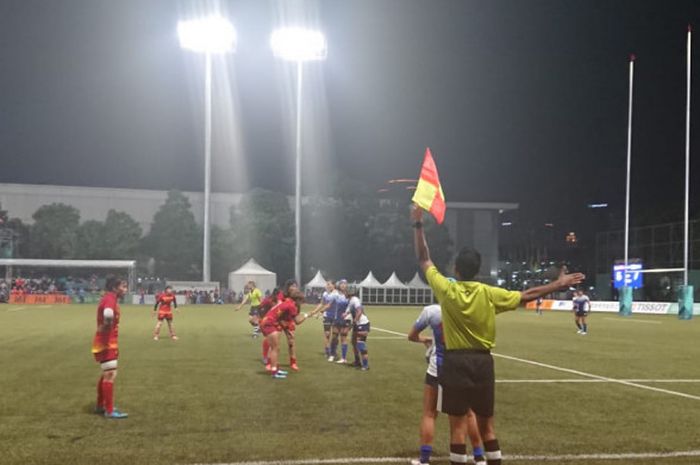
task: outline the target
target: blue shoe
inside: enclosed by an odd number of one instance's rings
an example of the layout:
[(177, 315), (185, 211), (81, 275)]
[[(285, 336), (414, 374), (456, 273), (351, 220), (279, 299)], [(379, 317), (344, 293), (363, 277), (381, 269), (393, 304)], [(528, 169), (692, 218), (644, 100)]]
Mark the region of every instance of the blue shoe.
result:
[(275, 373), (272, 376), (273, 379), (286, 379), (287, 377), (287, 375), (279, 372)]
[(112, 413), (110, 414), (106, 412), (104, 413), (104, 417), (108, 419), (123, 419), (128, 417), (128, 413), (119, 412), (118, 410), (114, 409)]

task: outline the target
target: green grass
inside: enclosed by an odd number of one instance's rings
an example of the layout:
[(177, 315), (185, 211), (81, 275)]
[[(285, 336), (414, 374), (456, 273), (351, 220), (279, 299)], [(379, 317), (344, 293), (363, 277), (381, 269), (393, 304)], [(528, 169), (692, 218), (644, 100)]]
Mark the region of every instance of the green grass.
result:
[[(313, 319), (298, 328), (299, 373), (290, 373), (288, 380), (274, 381), (266, 375), (260, 362), (260, 342), (251, 338), (246, 312), (232, 312), (230, 306), (186, 306), (175, 320), (180, 341), (151, 341), (153, 322), (148, 307), (124, 306), (120, 334), (121, 355), (115, 392), (116, 404), (131, 415), (125, 421), (108, 421), (91, 414), (99, 370), (90, 352), (95, 310), (93, 306), (0, 306), (0, 464), (92, 464), (106, 461), (112, 465), (222, 463), (238, 461), (356, 457), (412, 457), (416, 456), (424, 370), (423, 347), (374, 329), (368, 342), (372, 370), (363, 372), (324, 361), (321, 322)], [(509, 380), (587, 379), (583, 376), (497, 357), (497, 431), (505, 455), (542, 455), (679, 451), (700, 449), (700, 400), (613, 383), (513, 383)], [(700, 379), (700, 334), (697, 321), (683, 322), (671, 317), (636, 316), (623, 319), (611, 314), (593, 314), (588, 336), (577, 336), (569, 313), (548, 313), (541, 317), (522, 310), (498, 316), (498, 353), (615, 379)], [(419, 313), (419, 308), (368, 308), (373, 327), (406, 333)], [(602, 464), (688, 464), (700, 462), (700, 457), (643, 460), (578, 460), (569, 463)], [(700, 397), (700, 383), (653, 383), (644, 381), (637, 383)], [(448, 454), (446, 417), (438, 420), (435, 449), (439, 457)], [(508, 463), (534, 463), (509, 459)]]

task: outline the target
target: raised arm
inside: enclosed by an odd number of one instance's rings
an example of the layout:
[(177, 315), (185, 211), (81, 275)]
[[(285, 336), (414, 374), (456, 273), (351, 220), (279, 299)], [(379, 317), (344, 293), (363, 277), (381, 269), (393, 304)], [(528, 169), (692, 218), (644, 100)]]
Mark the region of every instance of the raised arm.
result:
[(419, 264), (420, 269), (424, 272), (430, 267), (434, 265), (432, 261), (431, 262), (428, 246), (425, 238), (423, 226), (423, 210), (414, 203), (411, 207), (411, 212), (410, 216), (414, 230), (414, 246), (415, 254)]

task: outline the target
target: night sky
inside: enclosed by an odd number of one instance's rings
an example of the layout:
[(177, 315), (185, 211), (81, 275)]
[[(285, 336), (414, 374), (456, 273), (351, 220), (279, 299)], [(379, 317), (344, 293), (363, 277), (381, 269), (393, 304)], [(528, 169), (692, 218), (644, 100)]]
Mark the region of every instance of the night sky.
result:
[[(3, 0), (0, 4), (0, 182), (192, 190), (203, 188), (203, 58), (178, 47), (176, 21), (217, 9), (234, 23), (238, 33), (238, 52), (215, 61), (214, 152), (214, 191), (240, 191), (255, 186), (293, 192), (294, 68), (275, 59), (269, 48), (269, 33), (278, 25), (294, 23), (323, 29), (329, 43), (328, 60), (305, 67), (305, 192), (312, 192), (325, 181), (340, 175), (365, 188), (378, 189), (390, 178), (416, 177), (426, 145), (433, 149), (448, 200), (520, 202), (522, 215), (545, 221), (565, 218), (587, 203), (608, 202), (616, 213), (623, 208), (627, 118), (628, 54), (636, 52), (633, 148), (633, 213), (659, 212), (660, 219), (681, 218), (683, 193), (686, 29), (689, 22), (700, 29), (700, 2), (692, 1), (367, 0), (300, 2), (231, 1), (221, 2), (70, 0)], [(700, 212), (700, 64), (700, 40), (696, 34), (692, 132), (694, 212)]]

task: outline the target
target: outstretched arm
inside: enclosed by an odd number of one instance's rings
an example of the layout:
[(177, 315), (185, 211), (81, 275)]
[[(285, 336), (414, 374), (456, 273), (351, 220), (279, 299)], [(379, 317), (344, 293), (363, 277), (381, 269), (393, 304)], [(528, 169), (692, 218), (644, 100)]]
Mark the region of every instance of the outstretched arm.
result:
[(580, 283), (585, 279), (585, 275), (581, 273), (575, 273), (567, 274), (563, 268), (558, 278), (558, 279), (550, 283), (544, 285), (531, 288), (526, 290), (521, 293), (521, 303), (525, 303), (559, 290), (573, 286)]
[(433, 266), (433, 262), (431, 261), (428, 246), (425, 238), (422, 219), (423, 219), (423, 211), (415, 203), (411, 207), (411, 219), (414, 230), (414, 248), (416, 257), (419, 263), (419, 267), (424, 273), (429, 267)]
[(433, 342), (432, 338), (428, 338), (421, 335), (421, 331), (419, 331), (414, 325), (408, 335), (408, 340), (414, 342), (422, 343), (428, 348)]

